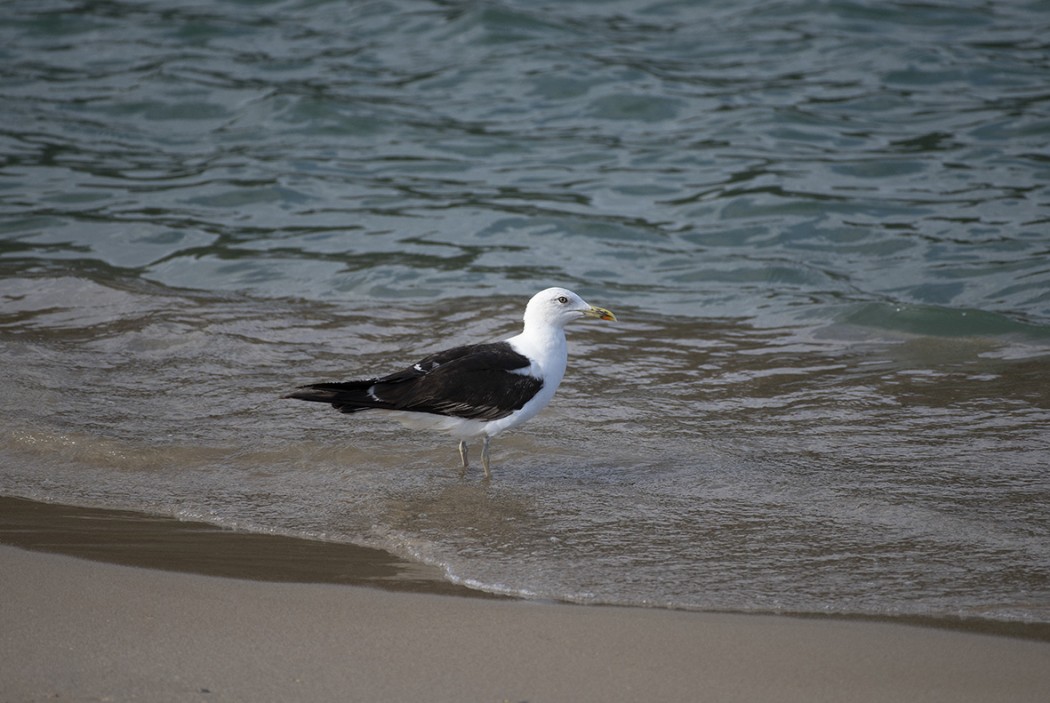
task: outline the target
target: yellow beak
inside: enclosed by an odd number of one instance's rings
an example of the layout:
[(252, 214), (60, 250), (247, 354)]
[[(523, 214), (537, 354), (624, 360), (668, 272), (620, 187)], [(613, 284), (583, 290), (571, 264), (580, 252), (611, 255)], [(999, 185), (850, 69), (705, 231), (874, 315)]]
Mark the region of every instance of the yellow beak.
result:
[(588, 310), (584, 312), (584, 316), (609, 321), (616, 321), (615, 315), (610, 311), (606, 309), (594, 306), (591, 306)]

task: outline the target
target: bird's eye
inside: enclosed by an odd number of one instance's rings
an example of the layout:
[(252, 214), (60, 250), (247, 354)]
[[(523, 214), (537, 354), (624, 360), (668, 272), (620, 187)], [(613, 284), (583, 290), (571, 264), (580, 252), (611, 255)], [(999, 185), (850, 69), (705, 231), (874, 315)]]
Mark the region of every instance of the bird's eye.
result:
[(561, 304), (567, 304), (569, 301), (567, 297), (565, 296), (559, 296), (556, 301), (560, 303)]

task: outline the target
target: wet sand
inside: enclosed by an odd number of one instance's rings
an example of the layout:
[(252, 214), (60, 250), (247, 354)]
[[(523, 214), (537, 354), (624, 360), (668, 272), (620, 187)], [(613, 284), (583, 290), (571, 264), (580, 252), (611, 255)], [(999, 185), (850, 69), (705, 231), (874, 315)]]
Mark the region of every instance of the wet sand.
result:
[[(387, 563), (371, 586), (330, 579), (325, 583), (297, 583), (291, 578), (260, 580), (128, 566), (39, 551), (62, 542), (60, 529), (26, 549), (12, 546), (11, 510), (6, 510), (0, 557), (0, 700), (215, 701), (685, 701), (1045, 701), (1050, 693), (1050, 642), (899, 624), (848, 620), (691, 613), (633, 608), (589, 607), (443, 594), (428, 587), (433, 574), (407, 569), (412, 587), (398, 590), (370, 587), (399, 580), (399, 561), (381, 552), (372, 556)], [(235, 540), (246, 536), (218, 530)]]

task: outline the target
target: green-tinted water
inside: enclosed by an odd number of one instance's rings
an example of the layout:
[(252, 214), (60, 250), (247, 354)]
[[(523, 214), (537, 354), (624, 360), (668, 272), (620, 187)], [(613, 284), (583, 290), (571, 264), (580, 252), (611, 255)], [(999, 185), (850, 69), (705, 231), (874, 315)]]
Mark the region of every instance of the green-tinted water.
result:
[[(719, 2), (500, 3), (300, 2), (8, 2), (0, 13), (0, 389), (0, 494), (173, 513), (248, 529), (368, 544), (439, 565), (455, 580), (488, 589), (572, 600), (727, 609), (978, 617), (1050, 621), (1050, 190), (1049, 10), (1043, 3)], [(448, 344), (510, 336), (531, 293), (557, 283), (617, 312), (618, 326), (574, 326), (567, 380), (547, 413), (494, 445), (496, 477), (491, 485), (457, 478), (454, 442), (275, 400), (296, 383), (389, 371)]]

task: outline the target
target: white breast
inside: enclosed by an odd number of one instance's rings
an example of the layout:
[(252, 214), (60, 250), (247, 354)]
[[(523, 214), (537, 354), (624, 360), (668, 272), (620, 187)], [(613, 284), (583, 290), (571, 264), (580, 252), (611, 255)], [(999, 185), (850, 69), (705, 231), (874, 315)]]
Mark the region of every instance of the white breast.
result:
[(533, 417), (546, 407), (552, 400), (564, 375), (567, 364), (567, 345), (564, 332), (561, 328), (548, 328), (539, 333), (529, 329), (517, 336), (507, 340), (514, 350), (531, 359), (531, 366), (516, 372), (543, 379), (543, 386), (534, 398), (507, 417), (487, 423), (484, 433), (491, 437), (518, 425)]

